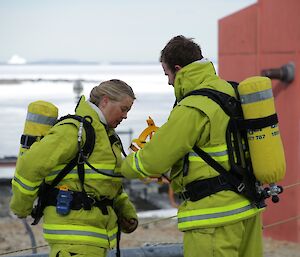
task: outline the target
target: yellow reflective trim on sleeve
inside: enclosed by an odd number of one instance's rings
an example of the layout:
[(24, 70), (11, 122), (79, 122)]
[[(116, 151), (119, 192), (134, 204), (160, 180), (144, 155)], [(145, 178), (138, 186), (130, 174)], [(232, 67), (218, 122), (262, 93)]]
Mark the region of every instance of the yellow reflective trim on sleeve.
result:
[(139, 151), (138, 151), (133, 154), (132, 167), (134, 170), (135, 171), (143, 177), (146, 177), (150, 175), (150, 174), (147, 173), (144, 169), (139, 157)]
[(12, 182), (13, 185), (17, 187), (19, 191), (27, 195), (33, 195), (37, 194), (38, 190), (38, 188), (34, 190), (31, 189), (29, 190), (24, 187), (24, 185), (21, 185), (21, 184), (17, 182), (13, 179)]
[(30, 187), (39, 187), (39, 186), (41, 183), (41, 181), (33, 182), (28, 180), (16, 173), (14, 176), (24, 184)]
[(162, 176), (158, 173), (151, 173), (145, 170), (142, 163), (140, 159), (139, 153), (141, 153), (138, 151), (131, 155), (132, 157), (131, 164), (131, 168), (143, 178), (148, 177), (159, 177)]
[(136, 155), (138, 162), (139, 167), (142, 172), (147, 175), (150, 175), (145, 169), (143, 166), (143, 165), (140, 158), (140, 152), (139, 150), (136, 154)]
[(145, 175), (140, 173), (140, 172), (137, 167), (137, 160), (136, 153), (132, 154), (131, 166), (133, 170), (137, 173), (141, 174), (144, 178), (145, 176)]
[(33, 195), (37, 194), (39, 188), (39, 184), (40, 186), (41, 182), (32, 182), (24, 178), (17, 174), (16, 173), (14, 177), (12, 180), (12, 185), (16, 186), (19, 190), (21, 192), (27, 195)]

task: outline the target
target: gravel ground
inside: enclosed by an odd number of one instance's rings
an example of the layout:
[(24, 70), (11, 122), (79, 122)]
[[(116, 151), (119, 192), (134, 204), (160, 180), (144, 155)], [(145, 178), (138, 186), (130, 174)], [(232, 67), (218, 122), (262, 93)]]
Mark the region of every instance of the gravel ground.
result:
[[(154, 223), (149, 223), (149, 220), (144, 220), (144, 219), (139, 222), (146, 225), (140, 226), (133, 234), (122, 234), (121, 247), (126, 248), (139, 247), (147, 245), (156, 245), (162, 243), (166, 244), (182, 242), (182, 233), (177, 230), (175, 220), (165, 220)], [(21, 249), (30, 248), (31, 244), (29, 236), (22, 221), (8, 217), (2, 217), (0, 220), (0, 255), (4, 253)], [(264, 242), (265, 252), (264, 257), (300, 257), (300, 244), (273, 240), (264, 238)], [(42, 236), (42, 230), (40, 224), (36, 226), (31, 226), (38, 246), (47, 245)], [(30, 254), (31, 250), (19, 252), (9, 254), (12, 256)], [(43, 253), (48, 251), (48, 247), (41, 247), (37, 249), (37, 251)], [(9, 256), (8, 254), (3, 256)]]

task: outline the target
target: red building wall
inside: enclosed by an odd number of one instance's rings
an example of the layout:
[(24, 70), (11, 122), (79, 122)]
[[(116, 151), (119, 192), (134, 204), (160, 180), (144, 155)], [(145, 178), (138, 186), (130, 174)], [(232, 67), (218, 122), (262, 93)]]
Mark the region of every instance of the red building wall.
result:
[[(279, 124), (285, 151), (287, 166), (286, 177), (280, 184), (287, 187), (282, 195), (280, 195), (280, 203), (274, 204), (268, 199), (268, 206), (264, 214), (265, 236), (281, 240), (300, 242), (300, 185), (290, 186), (300, 181), (300, 0), (258, 0), (256, 4), (250, 6), (238, 12), (219, 20), (219, 75), (226, 80), (231, 80), (240, 81), (250, 76), (260, 75), (262, 69), (276, 68), (293, 61), (295, 65), (295, 80), (288, 85), (278, 80), (272, 80), (272, 84), (276, 108), (279, 119)], [(291, 221), (269, 227), (268, 225), (281, 221), (286, 220), (291, 218)]]

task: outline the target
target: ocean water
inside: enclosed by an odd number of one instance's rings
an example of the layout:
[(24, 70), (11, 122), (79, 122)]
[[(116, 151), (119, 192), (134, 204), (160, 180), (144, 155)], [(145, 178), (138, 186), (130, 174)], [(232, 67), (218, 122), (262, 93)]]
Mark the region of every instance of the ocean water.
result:
[[(121, 123), (117, 128), (117, 132), (133, 130), (132, 138), (136, 138), (147, 125), (146, 120), (150, 115), (159, 127), (166, 121), (174, 103), (173, 88), (167, 84), (167, 80), (159, 64), (152, 65), (0, 65), (0, 80), (7, 79), (16, 79), (27, 80), (21, 83), (4, 83), (0, 84), (0, 158), (7, 156), (17, 156), (19, 148), (19, 142), (24, 126), (27, 111), (27, 107), (30, 102), (38, 100), (43, 100), (51, 102), (59, 108), (59, 117), (70, 113), (74, 113), (76, 98), (73, 88), (75, 80), (81, 79), (84, 88), (82, 93), (87, 99), (91, 89), (102, 81), (115, 78), (123, 80), (132, 86), (137, 98), (131, 110), (128, 114), (128, 118)], [(128, 149), (131, 138), (127, 135), (120, 135), (126, 151)], [(29, 81), (39, 79), (39, 81)]]

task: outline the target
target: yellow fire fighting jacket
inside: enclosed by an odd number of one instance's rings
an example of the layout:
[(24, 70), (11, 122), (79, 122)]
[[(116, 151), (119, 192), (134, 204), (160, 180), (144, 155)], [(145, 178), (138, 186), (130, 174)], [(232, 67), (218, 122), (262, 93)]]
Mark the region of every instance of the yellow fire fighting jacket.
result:
[[(220, 175), (195, 153), (192, 149), (195, 144), (208, 153), (229, 171), (230, 167), (227, 152), (225, 133), (229, 118), (215, 102), (204, 96), (192, 96), (185, 98), (181, 101), (184, 95), (193, 90), (204, 88), (209, 88), (221, 91), (234, 96), (234, 89), (225, 81), (220, 79), (215, 73), (214, 67), (209, 61), (201, 60), (188, 65), (183, 68), (176, 74), (174, 86), (175, 96), (179, 103), (172, 111), (167, 122), (162, 126), (158, 130), (152, 138), (150, 142), (146, 143), (144, 148), (128, 156), (122, 164), (121, 173), (128, 178), (142, 178), (150, 176), (159, 176), (171, 169), (170, 175), (172, 182), (172, 187), (175, 193), (179, 193), (184, 191), (187, 184), (195, 181), (214, 177)], [(246, 198), (232, 191), (222, 191), (194, 202), (188, 200), (183, 202), (179, 207), (178, 214), (178, 226), (181, 231), (204, 227), (215, 227), (245, 219), (254, 215), (259, 212)], [(189, 153), (189, 168), (187, 176), (183, 176), (183, 157)]]
[[(123, 191), (121, 179), (100, 174), (86, 166), (85, 169), (85, 189), (87, 193), (97, 199), (104, 196), (110, 199), (114, 199), (114, 207), (108, 207), (108, 215), (103, 215), (101, 211), (98, 207), (94, 207), (90, 210), (72, 210), (69, 214), (64, 216), (57, 214), (55, 206), (49, 206), (45, 208), (44, 215), (44, 222), (43, 226), (45, 239), (50, 243), (73, 244), (81, 244), (92, 245), (105, 248), (112, 248), (116, 245), (117, 223), (118, 217), (123, 217), (128, 219), (133, 218), (137, 219), (136, 211), (133, 205), (129, 200), (127, 194)], [(31, 212), (34, 201), (37, 197), (38, 189), (43, 180), (50, 184), (59, 172), (76, 154), (78, 150), (77, 141), (77, 137), (79, 122), (72, 119), (66, 119), (51, 128), (48, 135), (44, 137), (41, 141), (33, 144), (30, 149), (18, 159), (15, 173), (12, 183), (13, 194), (10, 205), (13, 212), (19, 216), (28, 216)], [(106, 130), (105, 126), (100, 122), (98, 115), (83, 98), (76, 110), (76, 114), (82, 116), (90, 115), (93, 118), (92, 125), (95, 131), (96, 137), (94, 149), (88, 160), (95, 168), (112, 174), (120, 168), (122, 160), (120, 146), (118, 142), (111, 145), (108, 136), (114, 133), (114, 130)], [(77, 172), (76, 166), (58, 185), (67, 185), (70, 190), (81, 191), (81, 187)], [(85, 132), (83, 138), (85, 141)]]

